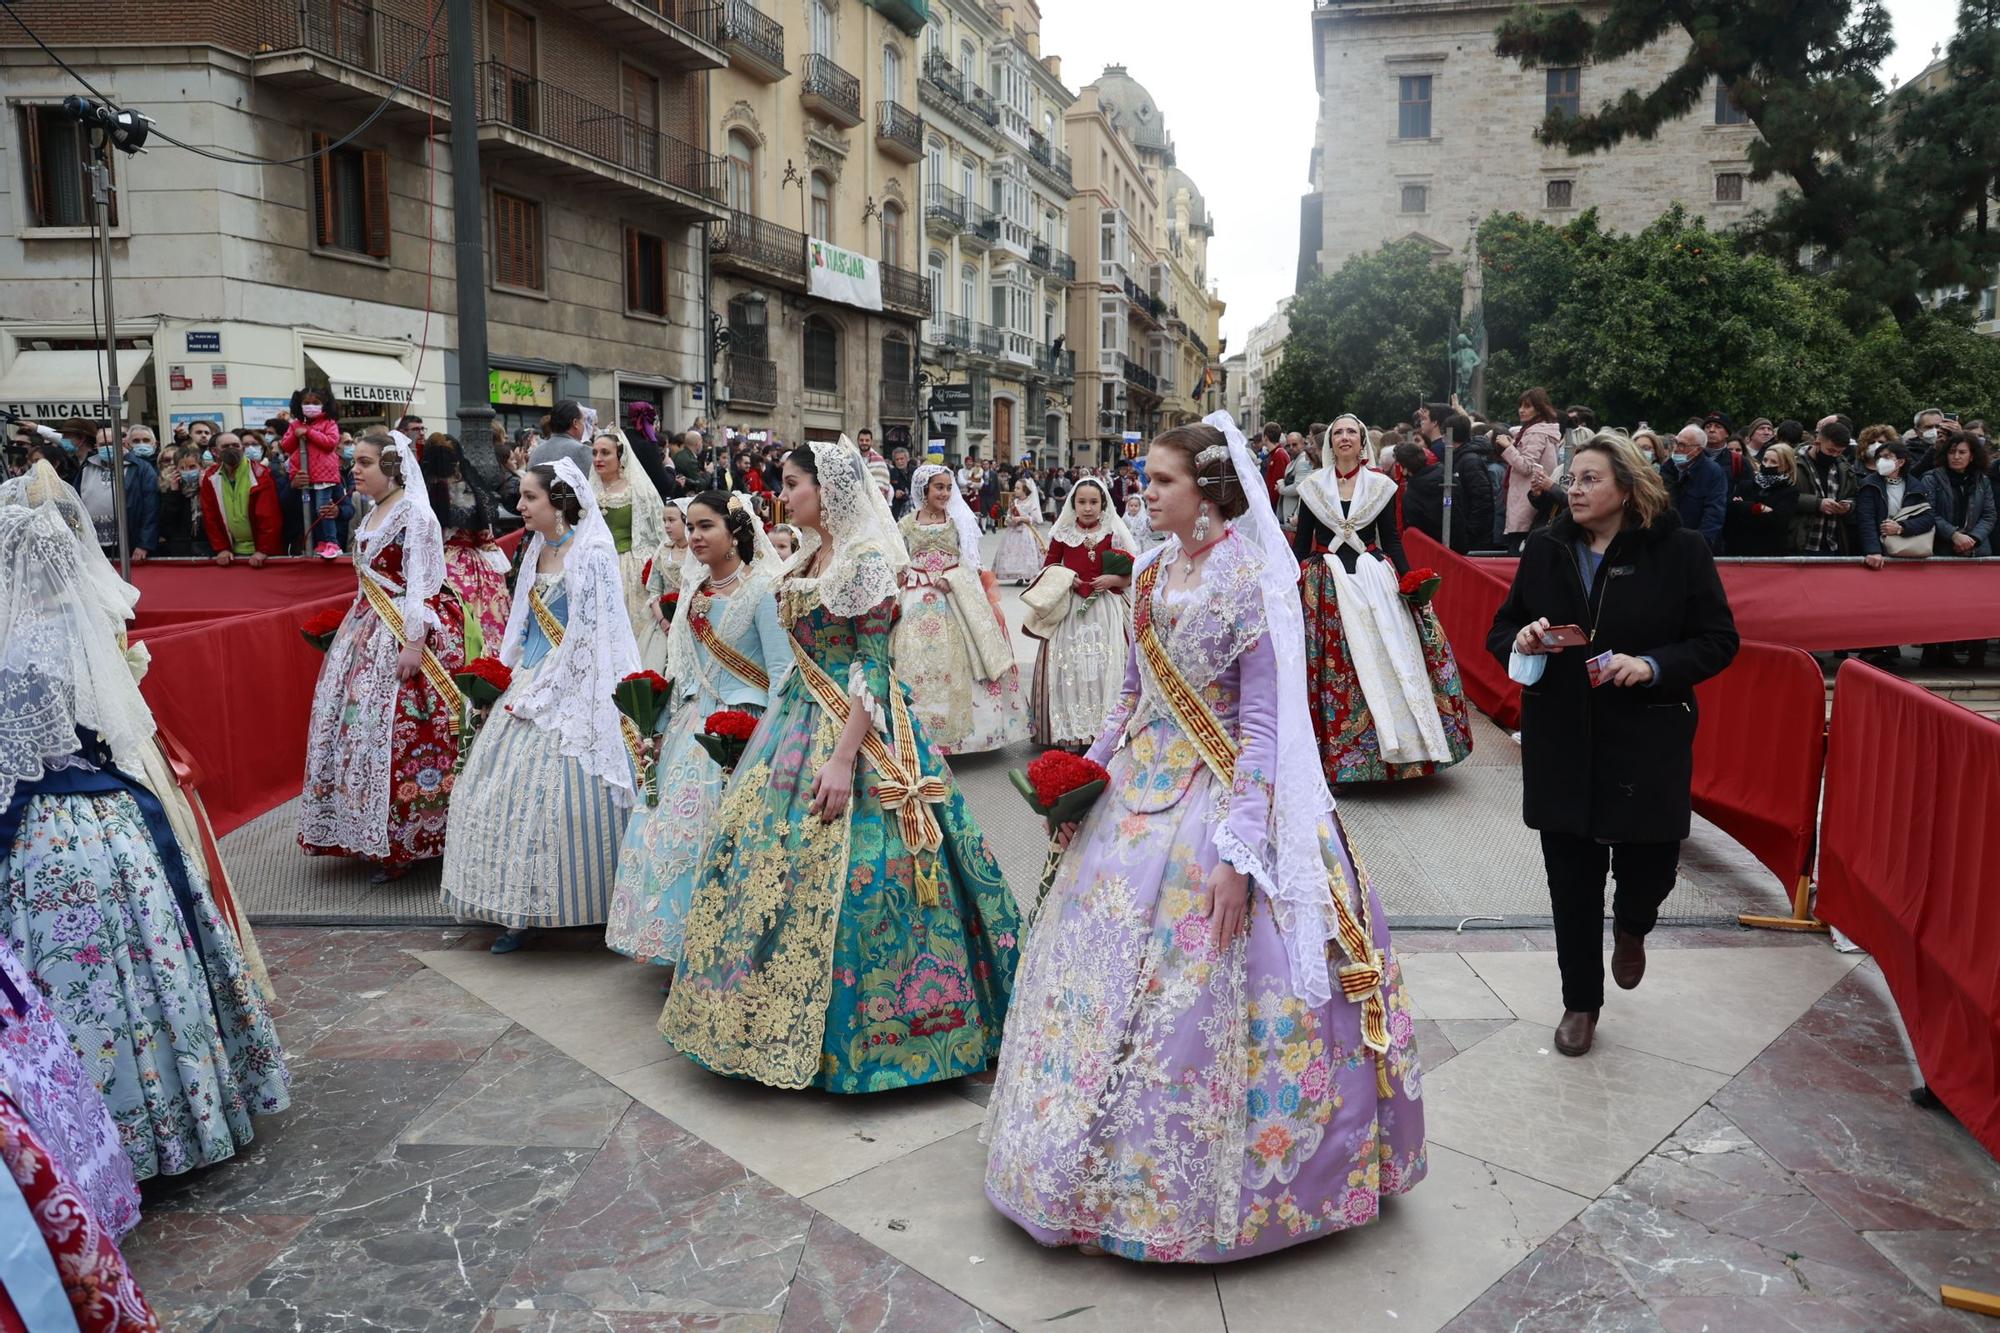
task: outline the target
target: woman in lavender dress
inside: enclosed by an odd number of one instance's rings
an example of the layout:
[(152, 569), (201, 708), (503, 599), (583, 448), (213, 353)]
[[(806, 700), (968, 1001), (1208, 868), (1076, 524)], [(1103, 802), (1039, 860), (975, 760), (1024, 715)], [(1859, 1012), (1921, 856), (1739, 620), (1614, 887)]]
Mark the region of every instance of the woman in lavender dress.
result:
[(1214, 1262), (1249, 1257), (1374, 1220), (1382, 1196), (1408, 1191), (1426, 1172), (1420, 1087), (1409, 1006), (1380, 906), (1343, 842), (1308, 723), (1296, 571), (1254, 462), (1226, 414), (1156, 437), (1148, 455), (1150, 521), (1168, 540), (1140, 563), (1136, 638), (1121, 700), (1090, 756), (1110, 768), (1110, 786), (1081, 824), (1060, 830), (1069, 848), (1025, 941), (987, 1126), (987, 1197), (1038, 1241), (1147, 1261)]

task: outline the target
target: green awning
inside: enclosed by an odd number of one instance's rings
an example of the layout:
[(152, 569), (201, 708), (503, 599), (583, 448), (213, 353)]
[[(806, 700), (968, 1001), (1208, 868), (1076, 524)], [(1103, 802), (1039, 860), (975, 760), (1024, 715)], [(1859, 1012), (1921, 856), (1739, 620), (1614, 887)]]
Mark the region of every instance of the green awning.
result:
[(914, 37), (924, 29), (929, 19), (928, 0), (863, 0), (864, 4), (876, 10), (905, 33)]

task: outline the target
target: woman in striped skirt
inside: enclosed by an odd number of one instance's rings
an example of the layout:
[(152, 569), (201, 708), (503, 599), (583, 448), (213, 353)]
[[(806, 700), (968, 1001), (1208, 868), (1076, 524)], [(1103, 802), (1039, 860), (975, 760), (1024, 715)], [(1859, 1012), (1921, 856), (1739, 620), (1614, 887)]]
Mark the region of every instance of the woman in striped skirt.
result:
[(491, 946), (494, 953), (512, 952), (536, 929), (604, 924), (607, 919), (621, 842), (634, 794), (633, 771), (613, 694), (620, 679), (640, 668), (639, 652), (625, 609), (616, 550), (588, 483), (572, 461), (563, 458), (523, 472), (519, 510), (532, 535), (523, 561), (501, 654), (514, 678), (475, 742), (453, 794), (443, 868), (443, 898), (458, 919), (493, 921), (508, 928)]

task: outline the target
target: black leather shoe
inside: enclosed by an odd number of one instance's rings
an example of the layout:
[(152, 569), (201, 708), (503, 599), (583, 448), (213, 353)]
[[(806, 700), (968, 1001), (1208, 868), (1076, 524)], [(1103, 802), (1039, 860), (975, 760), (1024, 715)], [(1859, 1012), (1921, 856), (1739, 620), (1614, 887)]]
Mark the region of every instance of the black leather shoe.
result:
[(1614, 946), (1611, 958), (1610, 969), (1613, 980), (1621, 989), (1632, 990), (1640, 983), (1646, 970), (1645, 937), (1628, 932), (1614, 922)]
[(1591, 1048), (1599, 1010), (1585, 1011), (1566, 1010), (1555, 1030), (1554, 1043), (1557, 1050), (1564, 1055), (1573, 1057), (1585, 1055)]

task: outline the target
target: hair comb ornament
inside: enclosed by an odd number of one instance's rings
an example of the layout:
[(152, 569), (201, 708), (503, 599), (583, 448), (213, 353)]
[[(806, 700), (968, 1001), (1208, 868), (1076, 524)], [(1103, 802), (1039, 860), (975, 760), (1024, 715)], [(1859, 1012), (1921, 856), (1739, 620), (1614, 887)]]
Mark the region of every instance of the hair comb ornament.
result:
[(1202, 450), (1196, 457), (1196, 465), (1200, 466), (1227, 459), (1228, 455), (1228, 449), (1226, 445), (1215, 445)]

